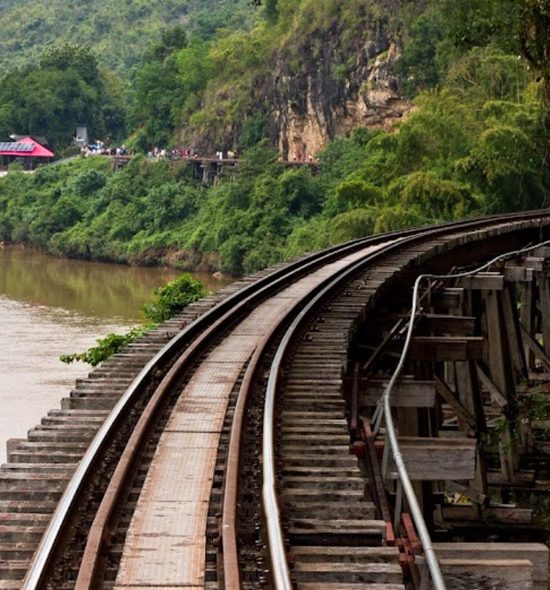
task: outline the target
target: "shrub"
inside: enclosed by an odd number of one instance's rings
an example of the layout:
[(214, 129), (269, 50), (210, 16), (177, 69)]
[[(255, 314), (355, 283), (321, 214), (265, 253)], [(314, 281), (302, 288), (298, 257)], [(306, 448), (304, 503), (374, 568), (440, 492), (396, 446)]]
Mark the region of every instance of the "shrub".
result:
[(335, 244), (345, 242), (353, 239), (362, 237), (373, 233), (378, 213), (375, 208), (358, 208), (338, 215), (331, 221), (329, 226), (330, 238), (331, 243)]
[(120, 335), (112, 333), (101, 339), (96, 340), (97, 346), (92, 347), (82, 353), (76, 353), (60, 356), (60, 360), (65, 363), (69, 364), (76, 361), (81, 361), (89, 364), (95, 366), (119, 352), (123, 347), (132, 342), (147, 331), (147, 327), (135, 327), (126, 334)]
[(77, 361), (82, 361), (95, 366), (117, 353), (124, 347), (155, 327), (157, 323), (163, 322), (182, 310), (189, 304), (202, 298), (206, 293), (203, 285), (189, 274), (185, 273), (154, 292), (156, 300), (143, 306), (143, 310), (148, 322), (143, 326), (135, 327), (125, 334), (120, 335), (112, 333), (101, 339), (97, 339), (97, 345), (82, 353), (74, 353), (60, 356), (61, 361), (68, 364)]
[(197, 301), (205, 296), (206, 292), (203, 285), (189, 274), (185, 273), (163, 287), (156, 289), (154, 292), (156, 300), (149, 304), (145, 304), (143, 308), (146, 318), (151, 322), (158, 323), (163, 322), (182, 310), (191, 303)]

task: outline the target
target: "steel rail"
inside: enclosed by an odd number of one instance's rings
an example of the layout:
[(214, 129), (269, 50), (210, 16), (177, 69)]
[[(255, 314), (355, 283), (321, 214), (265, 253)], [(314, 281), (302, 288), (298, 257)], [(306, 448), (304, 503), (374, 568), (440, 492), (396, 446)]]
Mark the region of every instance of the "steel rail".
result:
[[(257, 382), (262, 362), (270, 346), (290, 319), (294, 316), (314, 297), (330, 283), (334, 283), (334, 276), (326, 278), (306, 294), (304, 298), (297, 301), (279, 318), (276, 326), (266, 334), (258, 345), (250, 361), (244, 376), (238, 395), (231, 427), (223, 495), (222, 522), (222, 535), (224, 586), (225, 590), (239, 590), (241, 586), (238, 561), (237, 522), (237, 499), (239, 483), (240, 461), (240, 450), (243, 434), (243, 428), (246, 406), (252, 390)], [(348, 267), (352, 266), (357, 269), (357, 262), (350, 262)], [(393, 243), (401, 238), (395, 238), (388, 241)], [(378, 244), (382, 247), (386, 242)]]
[[(520, 216), (516, 215), (495, 216), (478, 220), (457, 222), (418, 233), (367, 257), (340, 274), (309, 302), (294, 320), (283, 337), (272, 364), (268, 381), (264, 409), (262, 454), (263, 458), (263, 483), (262, 492), (264, 511), (268, 527), (268, 546), (271, 562), (273, 581), (275, 590), (291, 590), (292, 586), (286, 554), (275, 483), (276, 478), (274, 437), (275, 402), (283, 363), (288, 353), (289, 347), (297, 332), (313, 310), (324, 298), (367, 263), (386, 255), (397, 248), (426, 239), (432, 239), (443, 233), (448, 233), (451, 225), (457, 234), (469, 230), (489, 228), (512, 219), (511, 224), (519, 226), (522, 221), (547, 217), (550, 211), (546, 210), (527, 213)], [(423, 516), (420, 511), (417, 525), (422, 529), (421, 539), (424, 549), (428, 549), (433, 570), (430, 569), (434, 583), (440, 582), (439, 590), (444, 590), (445, 586), (441, 574), (437, 558), (433, 552), (431, 542)], [(417, 505), (412, 485), (410, 491)], [(403, 461), (403, 468), (407, 479), (406, 468)], [(518, 226), (518, 231), (525, 229)]]
[[(258, 371), (267, 349), (275, 338), (282, 324), (290, 318), (303, 303), (298, 301), (284, 316), (275, 330), (265, 336), (256, 349), (247, 369), (237, 397), (230, 434), (226, 467), (226, 474), (223, 491), (222, 520), (222, 551), (224, 586), (226, 590), (240, 590), (240, 578), (238, 554), (237, 525), (237, 500), (239, 484), (240, 462), (240, 449), (242, 442), (244, 421), (246, 405), (252, 389), (257, 380)], [(314, 290), (307, 295), (309, 299), (326, 284), (332, 279), (327, 279)], [(388, 237), (404, 234), (406, 232), (393, 232), (383, 236)], [(412, 231), (408, 230), (405, 235), (410, 235)], [(453, 224), (444, 224), (448, 226)]]
[[(250, 305), (269, 291), (281, 286), (323, 264), (368, 245), (386, 241), (393, 236), (406, 236), (418, 233), (418, 228), (358, 240), (308, 256), (284, 267), (231, 295), (206, 312), (173, 337), (145, 366), (130, 385), (97, 433), (72, 477), (60, 500), (40, 543), (23, 583), (22, 590), (35, 590), (43, 587), (47, 580), (47, 574), (56, 554), (81, 495), (91, 477), (100, 457), (124, 416), (143, 390), (151, 381), (153, 375), (165, 365), (167, 361), (187, 345), (212, 323), (219, 319), (230, 309), (246, 300)], [(491, 220), (503, 220), (507, 217), (518, 218), (513, 214), (506, 216), (495, 216), (491, 218), (472, 220), (474, 224), (487, 223)], [(439, 225), (440, 230), (454, 226), (456, 222)], [(532, 212), (531, 216), (541, 215), (542, 211)]]
[[(206, 312), (170, 340), (143, 368), (114, 407), (92, 441), (63, 494), (44, 534), (23, 583), (22, 590), (38, 590), (46, 584), (49, 569), (54, 559), (70, 520), (76, 509), (78, 501), (98, 462), (100, 456), (113, 436), (119, 424), (151, 380), (151, 376), (164, 366), (168, 359), (172, 357), (189, 342), (196, 338), (212, 323), (225, 316), (228, 323), (237, 309), (242, 311), (246, 305), (252, 305), (257, 301), (315, 268), (362, 248), (366, 244), (376, 243), (387, 240), (387, 236), (376, 236), (356, 240), (308, 256), (284, 267), (231, 295)], [(111, 491), (105, 494), (105, 502), (116, 502), (122, 490), (120, 485), (117, 490), (111, 485)], [(101, 518), (107, 517), (114, 511), (113, 507), (101, 509)], [(120, 469), (126, 472), (131, 468), (126, 455)], [(91, 559), (87, 555), (86, 563), (97, 567), (97, 556)], [(138, 447), (132, 438), (133, 456), (137, 453)], [(95, 575), (82, 577), (91, 582)], [(156, 404), (160, 403), (161, 397), (155, 396)], [(149, 420), (142, 422), (140, 428), (144, 427)], [(406, 230), (412, 232), (417, 230)]]
[[(124, 489), (124, 483), (134, 464), (150, 426), (162, 403), (175, 383), (183, 373), (206, 347), (238, 317), (257, 302), (288, 282), (288, 276), (284, 275), (252, 292), (249, 296), (235, 304), (222, 316), (202, 332), (182, 354), (174, 364), (158, 386), (139, 419), (121, 455), (90, 529), (75, 588), (79, 590), (90, 589), (94, 587), (102, 553), (102, 546), (106, 539), (110, 521), (114, 514)], [(335, 255), (331, 250), (330, 259)], [(358, 248), (354, 245), (352, 252)], [(342, 248), (347, 252), (349, 247)]]
[[(153, 374), (163, 367), (169, 358), (195, 338), (213, 322), (241, 303), (255, 297), (259, 297), (269, 289), (274, 289), (273, 285), (280, 285), (305, 272), (310, 268), (322, 264), (324, 259), (330, 260), (344, 249), (355, 250), (365, 240), (356, 240), (342, 247), (337, 246), (326, 251), (308, 256), (274, 272), (269, 275), (231, 295), (203, 314), (172, 338), (142, 369), (117, 403), (95, 436), (78, 466), (60, 500), (39, 545), (23, 583), (22, 590), (36, 590), (43, 587), (46, 582), (48, 571), (67, 526), (71, 515), (76, 508), (77, 501), (92, 473), (102, 452), (126, 413), (150, 381)], [(109, 493), (109, 499), (114, 497)]]

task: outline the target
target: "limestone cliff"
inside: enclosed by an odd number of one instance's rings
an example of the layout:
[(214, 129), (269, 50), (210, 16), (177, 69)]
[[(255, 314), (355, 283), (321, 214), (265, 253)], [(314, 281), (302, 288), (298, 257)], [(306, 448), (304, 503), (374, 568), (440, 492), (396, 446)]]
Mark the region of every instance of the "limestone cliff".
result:
[(410, 103), (400, 95), (398, 78), (394, 67), (399, 55), (399, 42), (396, 35), (391, 33), (387, 17), (369, 20), (369, 15), (365, 14), (361, 29), (351, 35), (344, 29), (345, 24), (335, 23), (327, 30), (316, 30), (290, 51), (283, 47), (277, 57), (275, 65), (263, 88), (273, 97), (272, 134), (282, 154), (292, 160), (313, 156), (331, 139), (359, 126), (388, 128), (410, 110)]
[[(201, 98), (200, 112), (182, 125), (180, 141), (203, 153), (234, 149), (238, 145), (243, 122), (267, 119), (271, 138), (284, 157), (291, 160), (314, 157), (330, 140), (357, 127), (389, 127), (410, 110), (410, 105), (401, 95), (395, 66), (400, 54), (399, 22), (405, 9), (412, 10), (424, 0), (302, 0), (286, 10), (266, 36), (261, 28), (251, 31), (244, 52), (259, 47), (260, 60), (249, 54), (239, 55), (237, 49), (234, 63), (221, 61), (216, 75)], [(222, 56), (232, 52), (225, 50), (217, 54)], [(249, 62), (254, 68), (246, 68)]]

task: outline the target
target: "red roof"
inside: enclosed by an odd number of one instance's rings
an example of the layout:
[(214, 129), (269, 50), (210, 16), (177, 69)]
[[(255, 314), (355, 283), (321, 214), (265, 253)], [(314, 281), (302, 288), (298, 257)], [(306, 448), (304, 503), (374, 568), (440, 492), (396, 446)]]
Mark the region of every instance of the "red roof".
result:
[(55, 156), (52, 152), (38, 143), (30, 137), (25, 137), (16, 142), (0, 143), (0, 156), (32, 157), (50, 158)]

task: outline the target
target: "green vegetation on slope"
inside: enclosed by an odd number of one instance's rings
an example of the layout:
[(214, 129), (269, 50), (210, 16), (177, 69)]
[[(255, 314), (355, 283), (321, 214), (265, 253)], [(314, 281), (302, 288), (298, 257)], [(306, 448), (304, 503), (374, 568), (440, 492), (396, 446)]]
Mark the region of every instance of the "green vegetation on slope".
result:
[(321, 155), (318, 175), (305, 168), (288, 170), (264, 142), (247, 151), (234, 179), (222, 179), (216, 186), (207, 188), (192, 180), (186, 163), (153, 162), (137, 157), (122, 172), (111, 173), (105, 160), (96, 157), (38, 171), (35, 175), (11, 174), (0, 182), (0, 240), (33, 243), (56, 254), (106, 260), (158, 262), (172, 252), (170, 259), (189, 269), (197, 265), (237, 274), (249, 272), (290, 256), (374, 232), (453, 219), (485, 213), (541, 207), (546, 203), (550, 179), (543, 148), (546, 137), (541, 126), (540, 87), (518, 60), (493, 46), (468, 51), (449, 71), (443, 87), (420, 95), (416, 101), (417, 109), (392, 133), (359, 129), (350, 137), (333, 141)]
[[(369, 233), (487, 213), (547, 206), (550, 186), (547, 84), (547, 64), (541, 57), (547, 39), (539, 30), (525, 29), (525, 18), (537, 12), (540, 3), (519, 0), (517, 13), (511, 0), (426, 0), (424, 4), (394, 1), (361, 3), (357, 0), (304, 0), (300, 3), (279, 0), (269, 20), (249, 32), (241, 31), (206, 41), (190, 39), (176, 30), (167, 31), (162, 42), (152, 44), (136, 74), (133, 115), (136, 145), (171, 140), (182, 120), (197, 135), (222, 140), (233, 133), (247, 150), (234, 179), (224, 178), (211, 188), (194, 181), (185, 163), (154, 162), (137, 157), (121, 172), (113, 173), (104, 160), (94, 158), (42, 170), (31, 176), (15, 173), (0, 181), (0, 240), (30, 243), (57, 254), (83, 258), (149, 263), (166, 261), (184, 268), (203, 267), (241, 274), (298, 254)], [(320, 48), (335, 18), (353, 32), (367, 19), (384, 18), (400, 3), (404, 10), (391, 13), (395, 28), (401, 27), (404, 46), (401, 68), (416, 108), (391, 133), (361, 129), (328, 145), (321, 156), (317, 175), (306, 168), (287, 169), (263, 137), (269, 127), (272, 106), (267, 95), (259, 104), (253, 95), (275, 49), (283, 51), (289, 64), (300, 67), (300, 48), (304, 39)], [(497, 9), (504, 1), (510, 10), (503, 15)]]
[[(447, 86), (449, 72), (471, 52), (491, 47), (510, 60), (516, 59), (517, 76), (529, 69), (541, 82), (546, 118), (542, 121), (550, 132), (550, 8), (547, 0), (425, 0), (421, 2), (409, 0), (301, 0), (263, 0), (266, 18), (249, 30), (224, 33), (206, 41), (178, 45), (163, 44), (167, 51), (146, 54), (136, 73), (132, 117), (135, 145), (143, 149), (164, 141), (189, 143), (201, 147), (243, 150), (273, 130), (279, 109), (286, 101), (305, 102), (310, 82), (324, 72), (323, 86), (327, 108), (345, 108), (344, 104), (333, 103), (351, 82), (363, 52), (368, 53), (387, 36), (400, 41), (403, 48), (398, 68), (402, 81), (402, 91), (413, 98), (421, 91)], [(292, 96), (279, 96), (292, 88)]]
[[(277, 110), (276, 98), (283, 91), (284, 81), (272, 79), (275, 71), (282, 67), (281, 78), (315, 76), (323, 64), (325, 48), (335, 44), (339, 47), (334, 58), (338, 61), (329, 65), (342, 86), (356, 63), (356, 52), (361, 52), (363, 43), (376, 43), (377, 29), (399, 28), (400, 20), (395, 13), (396, 0), (379, 1), (349, 0), (281, 0), (264, 4), (264, 14), (267, 18), (260, 21), (250, 30), (226, 31), (207, 41), (193, 41), (163, 53), (149, 52), (137, 69), (131, 121), (135, 129), (134, 144), (142, 150), (170, 137), (174, 143), (181, 142), (212, 150), (212, 146), (241, 151), (268, 134)], [(305, 101), (307, 90), (304, 86), (293, 99)], [(165, 91), (161, 94), (158, 82), (161, 78)], [(312, 62), (303, 60), (306, 54), (311, 56)]]
[(50, 0), (46, 3), (33, 0), (4, 0), (0, 5), (0, 72), (37, 62), (46, 45), (67, 42), (91, 47), (102, 64), (126, 78), (129, 68), (135, 64), (152, 41), (159, 38), (163, 30), (179, 24), (185, 26), (188, 31), (204, 38), (210, 38), (218, 28), (233, 29), (245, 29), (254, 20), (255, 14), (247, 0), (130, 0), (123, 2), (113, 2), (109, 0), (96, 0), (92, 2), (84, 0)]
[(70, 145), (77, 125), (87, 124), (91, 137), (106, 137), (119, 138), (124, 136), (125, 126), (124, 88), (119, 81), (107, 71), (100, 68), (94, 55), (87, 48), (65, 44), (45, 50), (37, 66), (28, 66), (24, 69), (11, 71), (0, 80), (0, 142), (12, 133), (44, 135), (55, 148)]

